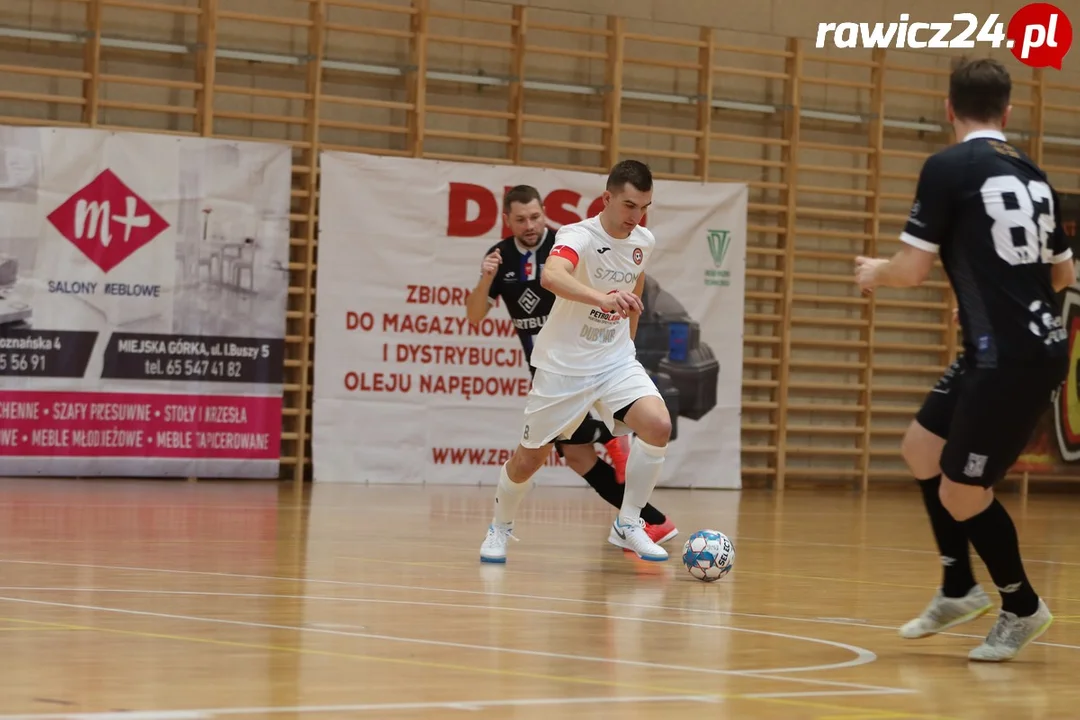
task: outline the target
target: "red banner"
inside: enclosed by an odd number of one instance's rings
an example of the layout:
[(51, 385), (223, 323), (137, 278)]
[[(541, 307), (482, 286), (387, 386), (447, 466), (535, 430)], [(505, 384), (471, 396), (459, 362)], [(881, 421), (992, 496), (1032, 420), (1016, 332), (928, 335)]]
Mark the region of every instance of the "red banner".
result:
[(273, 460), (279, 457), (282, 401), (280, 397), (77, 392), (24, 391), (0, 391), (0, 457), (99, 457), (257, 459)]

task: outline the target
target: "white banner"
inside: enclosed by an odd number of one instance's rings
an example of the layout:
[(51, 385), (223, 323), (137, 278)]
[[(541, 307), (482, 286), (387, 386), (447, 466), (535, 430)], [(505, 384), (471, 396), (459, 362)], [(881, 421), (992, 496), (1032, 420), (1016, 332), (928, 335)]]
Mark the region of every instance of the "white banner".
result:
[(0, 475), (277, 476), (279, 467), (285, 323), (288, 283), (291, 152), (286, 145), (81, 129), (0, 127), (0, 433)]
[[(530, 376), (513, 326), (501, 303), (476, 327), (466, 320), (465, 299), (479, 277), (481, 260), (489, 247), (508, 234), (501, 219), (501, 198), (506, 188), (527, 183), (544, 195), (547, 220), (554, 229), (600, 212), (606, 176), (578, 172), (406, 159), (330, 152), (322, 154), (313, 413), (313, 458), (316, 482), (492, 484), (518, 441)], [(747, 188), (741, 184), (672, 182), (657, 180), (646, 222), (658, 241), (646, 272), (649, 279), (636, 344), (639, 357), (672, 407), (675, 431), (661, 486), (740, 488), (740, 423)], [(536, 479), (552, 484), (575, 485), (584, 483), (555, 454)], [(673, 357), (668, 357), (673, 336), (682, 337)]]

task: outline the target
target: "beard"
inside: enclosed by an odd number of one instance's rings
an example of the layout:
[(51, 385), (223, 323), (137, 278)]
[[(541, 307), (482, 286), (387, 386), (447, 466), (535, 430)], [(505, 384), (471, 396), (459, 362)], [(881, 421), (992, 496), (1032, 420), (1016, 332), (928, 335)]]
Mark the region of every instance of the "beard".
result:
[(533, 247), (537, 246), (543, 237), (544, 233), (542, 232), (538, 232), (531, 235), (524, 235), (516, 238), (520, 244), (526, 247)]

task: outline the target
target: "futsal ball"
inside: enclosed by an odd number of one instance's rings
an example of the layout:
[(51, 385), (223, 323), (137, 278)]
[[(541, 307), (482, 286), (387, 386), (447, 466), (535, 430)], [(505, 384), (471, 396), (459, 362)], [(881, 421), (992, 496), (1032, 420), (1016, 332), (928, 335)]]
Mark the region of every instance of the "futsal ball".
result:
[(726, 576), (732, 570), (735, 553), (734, 548), (728, 537), (720, 532), (712, 530), (700, 530), (690, 535), (684, 545), (682, 560), (690, 574), (696, 578), (705, 582), (713, 582)]

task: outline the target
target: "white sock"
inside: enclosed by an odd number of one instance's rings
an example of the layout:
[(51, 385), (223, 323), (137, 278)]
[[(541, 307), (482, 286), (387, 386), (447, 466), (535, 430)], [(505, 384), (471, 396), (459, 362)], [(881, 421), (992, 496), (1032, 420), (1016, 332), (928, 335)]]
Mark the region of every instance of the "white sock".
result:
[(506, 463), (501, 467), (499, 483), (497, 487), (495, 501), (494, 522), (504, 524), (513, 522), (522, 501), (533, 485), (532, 478), (523, 483), (516, 483), (511, 480), (507, 472)]
[(641, 510), (648, 502), (661, 473), (665, 458), (667, 446), (662, 447), (652, 446), (635, 436), (627, 459), (624, 497), (619, 516), (633, 520), (640, 518)]

